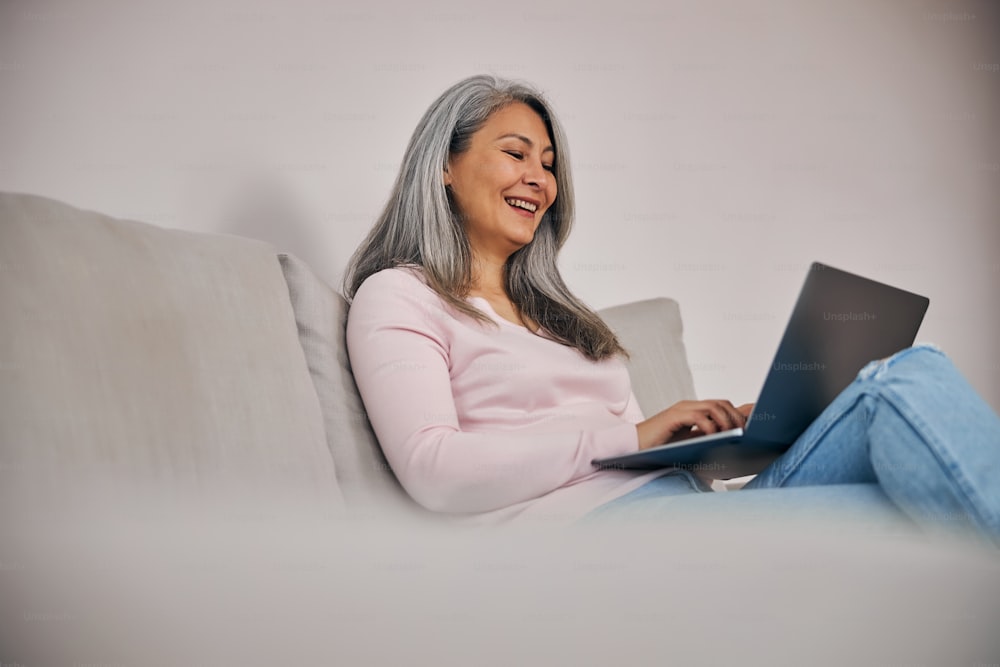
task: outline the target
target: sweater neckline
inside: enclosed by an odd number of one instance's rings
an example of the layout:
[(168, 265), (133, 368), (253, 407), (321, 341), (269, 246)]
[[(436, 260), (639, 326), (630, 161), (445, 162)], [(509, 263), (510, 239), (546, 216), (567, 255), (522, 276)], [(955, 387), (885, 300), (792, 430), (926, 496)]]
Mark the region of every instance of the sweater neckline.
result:
[(537, 332), (533, 331), (522, 325), (511, 321), (498, 314), (488, 300), (483, 297), (477, 296), (471, 296), (467, 298), (470, 301), (474, 300), (482, 305), (481, 309), (485, 311), (489, 317), (502, 326), (510, 327), (524, 332), (533, 336), (539, 335), (542, 331), (541, 326)]

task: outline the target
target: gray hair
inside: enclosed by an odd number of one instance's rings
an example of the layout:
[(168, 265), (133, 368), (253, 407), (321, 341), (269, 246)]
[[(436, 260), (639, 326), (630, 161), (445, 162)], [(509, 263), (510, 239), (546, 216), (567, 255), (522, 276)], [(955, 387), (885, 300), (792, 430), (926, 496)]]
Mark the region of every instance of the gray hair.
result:
[(451, 204), (442, 176), (449, 157), (467, 151), (472, 135), (481, 128), (493, 113), (513, 103), (524, 103), (538, 113), (547, 128), (555, 153), (553, 171), (558, 187), (557, 197), (541, 219), (532, 241), (511, 255), (506, 265), (507, 294), (524, 314), (538, 323), (551, 336), (596, 360), (624, 352), (615, 336), (600, 318), (569, 292), (558, 271), (557, 256), (571, 230), (574, 213), (574, 196), (565, 133), (542, 94), (524, 83), (482, 74), (462, 80), (445, 91), (423, 115), (409, 142), (389, 200), (366, 239), (352, 256), (344, 280), (344, 293), (350, 301), (366, 278), (382, 269), (407, 265), (419, 265), (429, 286), (451, 306), (486, 324), (489, 318), (465, 300), (472, 286), (472, 252), (459, 214)]

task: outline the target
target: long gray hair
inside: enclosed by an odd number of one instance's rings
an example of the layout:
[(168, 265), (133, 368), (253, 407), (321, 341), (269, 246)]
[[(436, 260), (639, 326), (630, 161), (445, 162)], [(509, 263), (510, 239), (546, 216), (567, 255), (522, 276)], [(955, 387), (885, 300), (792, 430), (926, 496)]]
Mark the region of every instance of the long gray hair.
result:
[(526, 84), (483, 74), (462, 80), (445, 91), (424, 114), (410, 139), (390, 198), (374, 226), (350, 260), (344, 279), (344, 293), (350, 301), (366, 278), (386, 268), (409, 265), (421, 266), (427, 284), (455, 309), (487, 324), (492, 320), (465, 300), (472, 286), (472, 252), (460, 216), (450, 202), (442, 177), (449, 157), (467, 151), (473, 134), (480, 129), (493, 113), (513, 103), (525, 103), (543, 118), (555, 151), (554, 174), (558, 188), (557, 197), (542, 218), (531, 242), (511, 255), (506, 264), (506, 291), (521, 312), (544, 328), (548, 335), (595, 361), (625, 352), (615, 335), (599, 317), (569, 291), (558, 271), (557, 255), (571, 231), (574, 212), (574, 194), (564, 131), (543, 96)]

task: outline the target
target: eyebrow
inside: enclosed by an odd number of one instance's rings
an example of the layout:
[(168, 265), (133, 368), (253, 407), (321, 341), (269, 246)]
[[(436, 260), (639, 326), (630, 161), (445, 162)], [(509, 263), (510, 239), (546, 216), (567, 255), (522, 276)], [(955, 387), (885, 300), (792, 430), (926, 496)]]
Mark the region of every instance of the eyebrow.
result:
[[(515, 138), (520, 140), (525, 143), (530, 147), (534, 147), (534, 142), (527, 137), (519, 134), (513, 133), (509, 133), (497, 137), (497, 140), (508, 138)], [(544, 153), (549, 152), (555, 153), (554, 149), (551, 145), (545, 148), (540, 152)]]

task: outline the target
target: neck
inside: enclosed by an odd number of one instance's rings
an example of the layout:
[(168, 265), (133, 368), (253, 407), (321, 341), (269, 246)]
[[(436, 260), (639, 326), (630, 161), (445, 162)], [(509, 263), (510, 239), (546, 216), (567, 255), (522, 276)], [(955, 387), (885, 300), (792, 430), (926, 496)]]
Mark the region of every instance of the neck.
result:
[(484, 292), (498, 294), (506, 294), (505, 263), (493, 259), (476, 256), (473, 259), (473, 289)]

